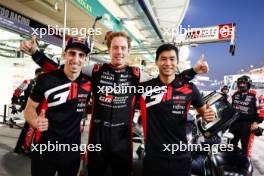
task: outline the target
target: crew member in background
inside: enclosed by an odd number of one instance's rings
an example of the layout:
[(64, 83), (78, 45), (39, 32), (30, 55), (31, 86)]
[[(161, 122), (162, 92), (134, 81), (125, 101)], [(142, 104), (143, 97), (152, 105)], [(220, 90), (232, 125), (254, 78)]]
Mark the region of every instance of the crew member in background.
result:
[(224, 85), (221, 89), (221, 93), (223, 93), (223, 94), (227, 99), (229, 91), (229, 87), (226, 85)]
[(258, 129), (258, 124), (262, 122), (263, 121), (263, 117), (259, 112), (258, 108), (260, 108), (258, 105), (258, 100), (256, 96), (256, 92), (255, 91), (250, 89), (251, 87), (252, 81), (249, 76), (244, 75), (244, 76), (239, 77), (237, 80), (237, 84), (238, 90), (232, 96), (232, 106), (239, 112), (239, 116), (238, 120), (234, 122), (231, 126), (229, 131), (234, 134), (234, 138), (230, 141), (236, 148), (238, 145), (239, 140), (240, 140), (242, 148), (242, 153), (250, 157), (251, 155), (252, 146), (255, 134), (254, 135), (254, 131)]
[(264, 95), (260, 95), (258, 98), (258, 110), (259, 116), (260, 118), (264, 118)]
[[(16, 104), (19, 102), (19, 99), (22, 93), (24, 92), (24, 98), (23, 100), (20, 108), (19, 111), (23, 111), (27, 102), (29, 96), (32, 91), (33, 88), (39, 75), (43, 73), (43, 69), (41, 68), (37, 68), (35, 71), (35, 78), (33, 79), (28, 80), (24, 80), (22, 84), (14, 91), (13, 96), (11, 100), (13, 109), (12, 108), (12, 113), (16, 113), (17, 111), (15, 105)], [(26, 121), (25, 123), (22, 130), (20, 134), (16, 145), (14, 149), (14, 152), (19, 153), (24, 153), (25, 151), (25, 149), (23, 147), (24, 142), (26, 135), (27, 132), (29, 128), (29, 125)]]

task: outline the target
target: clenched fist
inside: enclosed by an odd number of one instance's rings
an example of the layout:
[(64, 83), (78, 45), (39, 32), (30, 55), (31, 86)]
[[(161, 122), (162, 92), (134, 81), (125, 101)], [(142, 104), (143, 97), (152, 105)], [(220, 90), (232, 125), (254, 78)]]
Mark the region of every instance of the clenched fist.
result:
[(207, 122), (212, 122), (215, 118), (215, 113), (212, 108), (211, 106), (210, 108), (210, 106), (207, 102), (206, 107), (206, 108), (203, 115), (203, 119)]

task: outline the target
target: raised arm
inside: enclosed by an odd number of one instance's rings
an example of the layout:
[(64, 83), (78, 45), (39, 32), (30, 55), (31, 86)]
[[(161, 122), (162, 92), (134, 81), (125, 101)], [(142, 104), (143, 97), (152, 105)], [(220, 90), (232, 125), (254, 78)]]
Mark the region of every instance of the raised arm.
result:
[[(21, 41), (20, 46), (20, 50), (25, 53), (31, 56), (32, 56), (33, 61), (42, 68), (43, 68), (45, 72), (49, 72), (58, 69), (60, 65), (55, 62), (51, 59), (47, 57), (44, 53), (37, 50), (36, 38), (37, 37), (33, 36), (31, 41), (25, 40)], [(92, 75), (92, 69), (93, 66), (87, 64), (87, 65), (83, 67), (82, 72), (82, 73), (87, 75), (90, 76)]]
[(196, 74), (200, 74), (207, 73), (209, 71), (209, 67), (205, 59), (204, 58), (203, 54), (198, 60), (196, 63), (193, 68), (187, 69), (180, 73), (181, 76), (182, 74), (182, 78), (188, 81), (192, 80), (195, 76)]
[(55, 62), (46, 56), (44, 53), (37, 50), (32, 56), (33, 61), (41, 67), (45, 72), (49, 72), (55, 70), (57, 70), (59, 67), (59, 65)]
[(45, 73), (46, 72), (52, 71), (58, 69), (59, 65), (46, 56), (43, 52), (39, 52), (37, 49), (37, 45), (36, 36), (33, 36), (31, 41), (25, 40), (21, 41), (20, 43), (20, 47), (19, 47), (21, 51), (31, 56), (35, 63), (37, 64), (44, 69)]
[[(183, 80), (189, 81), (191, 80), (196, 76), (194, 75), (206, 73), (209, 71), (209, 67), (206, 61), (202, 55), (198, 60), (193, 68), (187, 69), (181, 72), (179, 75), (181, 75)], [(140, 82), (145, 82), (153, 78), (154, 77), (149, 76), (147, 73), (143, 72), (141, 72), (140, 77)]]

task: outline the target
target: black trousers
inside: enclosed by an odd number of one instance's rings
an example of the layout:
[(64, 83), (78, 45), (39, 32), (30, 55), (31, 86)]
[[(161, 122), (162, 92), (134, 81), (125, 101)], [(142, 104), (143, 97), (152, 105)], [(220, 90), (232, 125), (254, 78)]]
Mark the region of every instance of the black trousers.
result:
[(25, 123), (18, 138), (17, 145), (16, 143), (15, 149), (22, 148), (24, 144), (25, 137), (29, 128), (29, 125), (26, 121)]
[(31, 162), (31, 175), (34, 176), (54, 176), (56, 172), (58, 172), (58, 176), (76, 176), (79, 170), (80, 162), (80, 153), (78, 152), (55, 152), (40, 154), (38, 154), (34, 152), (32, 155)]
[[(101, 145), (101, 151), (88, 151), (88, 157), (87, 168), (89, 176), (106, 176), (110, 175), (115, 176), (131, 176), (132, 170), (132, 155), (131, 136), (130, 131), (128, 127), (121, 127), (109, 128), (102, 125), (96, 125), (98, 126), (93, 126), (89, 140), (89, 143), (94, 145), (99, 144)], [(111, 173), (107, 173), (109, 170), (110, 167)]]
[(146, 156), (144, 159), (143, 164), (143, 176), (190, 176), (191, 174), (191, 157), (185, 157), (177, 159), (173, 158), (174, 159), (155, 158)]
[(95, 153), (97, 152), (90, 152), (88, 160), (87, 168), (89, 176), (110, 176), (108, 175), (115, 176), (131, 176), (132, 168), (130, 157), (126, 157), (128, 153), (126, 152), (110, 153), (101, 155), (101, 156)]
[(238, 145), (239, 140), (241, 141), (242, 153), (248, 156), (251, 156), (251, 151), (254, 138), (254, 133), (251, 133), (250, 127), (251, 127), (252, 122), (246, 121), (237, 121), (230, 127), (229, 131), (234, 134), (234, 138), (231, 141), (231, 143), (235, 146), (233, 147), (237, 147)]
[[(54, 176), (57, 171), (58, 175), (59, 176), (76, 176), (78, 173), (80, 165), (80, 158), (81, 160), (80, 150), (73, 149), (71, 144), (70, 144), (66, 142), (60, 142), (57, 144), (62, 144), (68, 148), (62, 146), (62, 145), (57, 147), (54, 145), (51, 148), (51, 144), (56, 144), (57, 143), (53, 140), (43, 138), (46, 136), (42, 135), (36, 147), (32, 148), (31, 165), (31, 175), (34, 176)], [(46, 150), (44, 150), (45, 145), (47, 146)], [(77, 142), (75, 143), (71, 143), (74, 144), (80, 144)], [(40, 152), (42, 148), (43, 152)]]

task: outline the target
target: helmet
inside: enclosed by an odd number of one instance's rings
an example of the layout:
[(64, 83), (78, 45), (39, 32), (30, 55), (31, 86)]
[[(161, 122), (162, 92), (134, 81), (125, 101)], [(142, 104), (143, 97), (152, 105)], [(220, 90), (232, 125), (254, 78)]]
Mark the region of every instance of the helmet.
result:
[[(240, 91), (246, 91), (250, 89), (252, 82), (251, 78), (248, 76), (244, 75), (240, 77), (237, 79), (237, 87), (238, 87)], [(246, 84), (246, 86), (241, 86), (242, 83)]]

